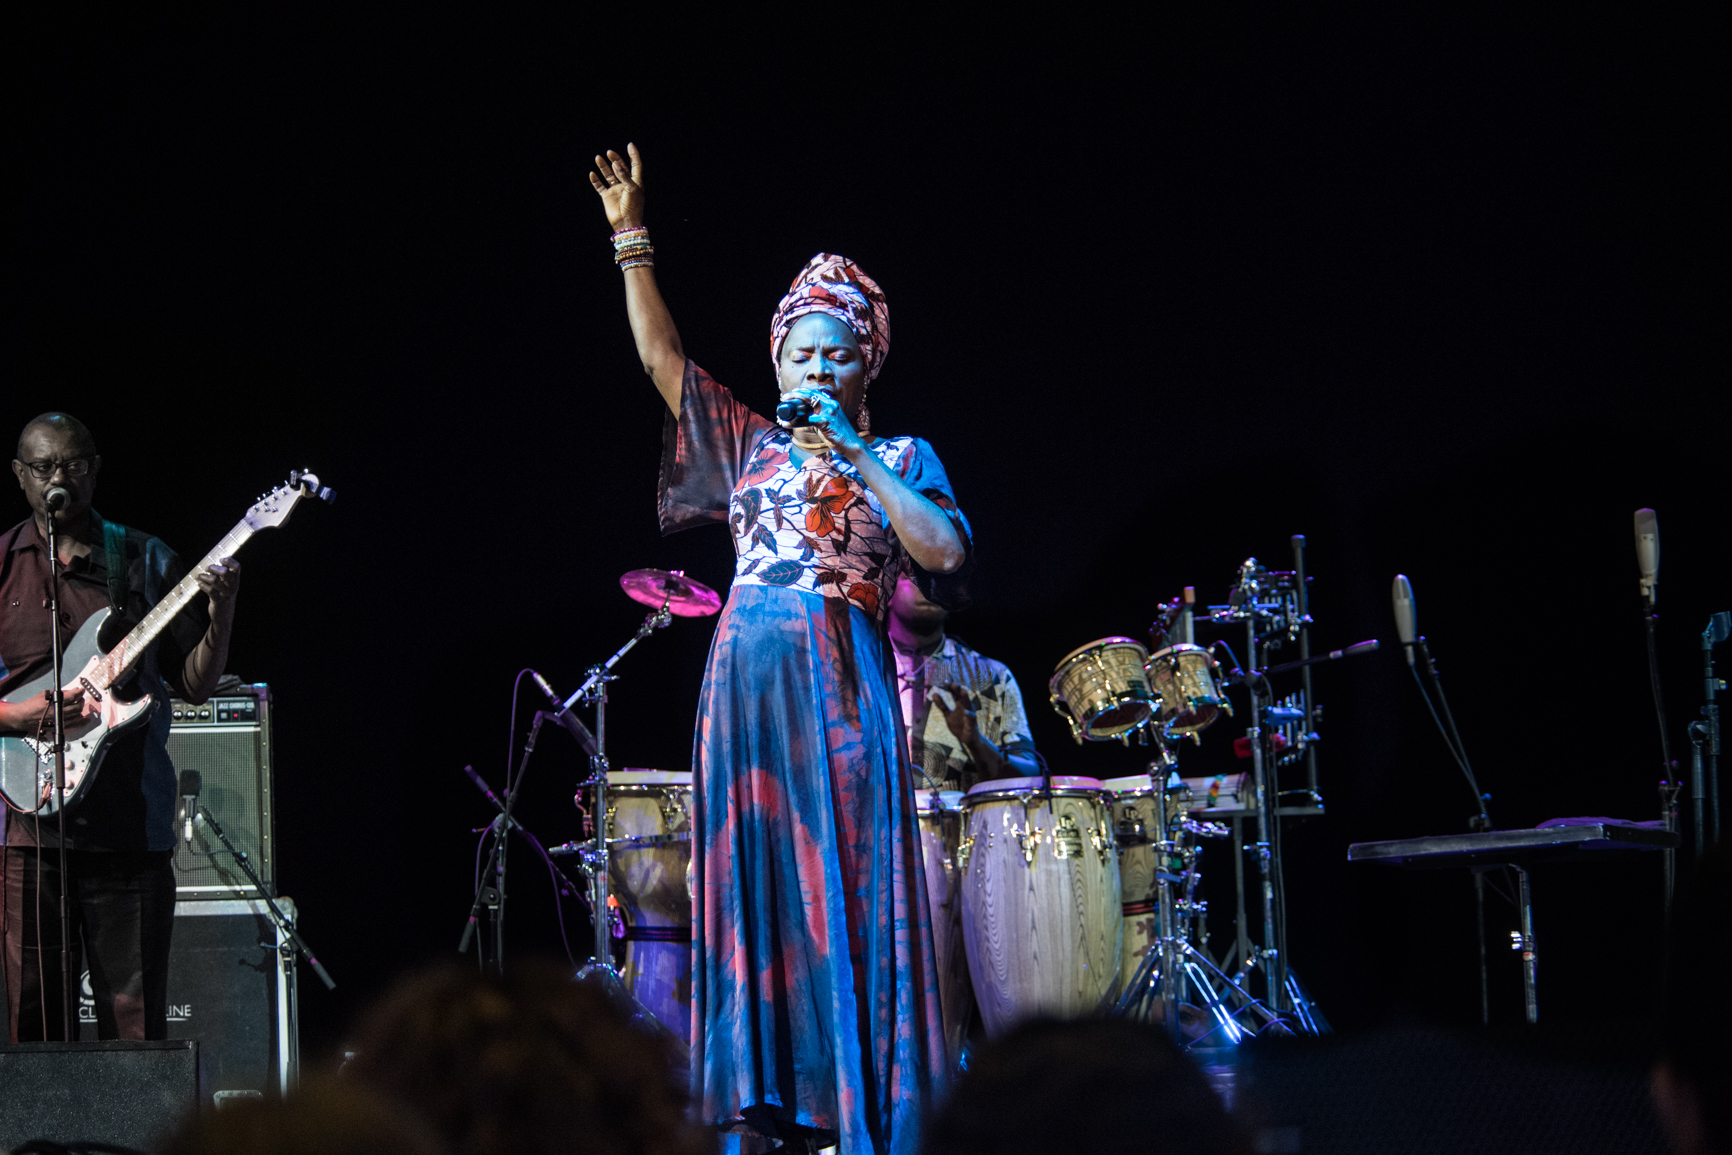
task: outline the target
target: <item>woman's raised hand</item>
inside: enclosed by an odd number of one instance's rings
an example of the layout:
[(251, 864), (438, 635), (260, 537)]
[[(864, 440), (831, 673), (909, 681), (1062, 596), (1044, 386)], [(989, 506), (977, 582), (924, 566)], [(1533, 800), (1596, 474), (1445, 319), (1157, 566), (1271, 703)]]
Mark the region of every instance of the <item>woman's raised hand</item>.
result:
[(615, 232), (625, 228), (641, 226), (643, 222), (643, 165), (640, 153), (635, 144), (627, 144), (629, 162), (613, 149), (594, 158), (595, 168), (589, 175), (590, 182), (602, 200), (609, 224)]

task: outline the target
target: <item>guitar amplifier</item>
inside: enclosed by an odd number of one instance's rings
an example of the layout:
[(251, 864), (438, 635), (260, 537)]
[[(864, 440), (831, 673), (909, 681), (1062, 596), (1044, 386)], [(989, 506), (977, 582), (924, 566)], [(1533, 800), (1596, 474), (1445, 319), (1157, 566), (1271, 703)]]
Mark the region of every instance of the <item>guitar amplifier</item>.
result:
[[(275, 893), (273, 770), (270, 692), (266, 683), (255, 683), (220, 693), (198, 707), (171, 699), (171, 728), (166, 748), (177, 772), (198, 771), (202, 777), (198, 804), (208, 810), (238, 850), (244, 851), (269, 892)], [(257, 892), (209, 828), (195, 824), (191, 847), (178, 838), (174, 858), (178, 900), (231, 899)], [(184, 830), (177, 803), (176, 833)]]

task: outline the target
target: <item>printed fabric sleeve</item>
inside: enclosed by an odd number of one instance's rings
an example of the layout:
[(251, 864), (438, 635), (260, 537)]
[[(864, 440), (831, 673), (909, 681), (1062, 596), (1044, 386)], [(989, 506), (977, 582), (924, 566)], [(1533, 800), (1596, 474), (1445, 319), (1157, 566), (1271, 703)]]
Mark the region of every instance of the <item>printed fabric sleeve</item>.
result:
[(988, 735), (1005, 754), (1034, 754), (1035, 748), (1020, 689), (1013, 675), (1002, 665), (996, 670), (998, 685), (998, 735)]
[(930, 445), (922, 439), (913, 437), (911, 451), (902, 456), (898, 465), (903, 480), (913, 489), (934, 502), (955, 527), (964, 547), (965, 557), (961, 567), (950, 573), (930, 572), (908, 558), (909, 575), (929, 599), (953, 611), (965, 608), (969, 601), (968, 584), (975, 570), (976, 556), (969, 522), (959, 508), (943, 465)]
[(758, 440), (774, 425), (736, 400), (730, 392), (688, 359), (685, 364), (679, 417), (669, 412), (664, 420), (663, 447), (658, 488), (658, 512), (661, 531), (664, 535), (708, 523), (726, 521), (730, 497)]

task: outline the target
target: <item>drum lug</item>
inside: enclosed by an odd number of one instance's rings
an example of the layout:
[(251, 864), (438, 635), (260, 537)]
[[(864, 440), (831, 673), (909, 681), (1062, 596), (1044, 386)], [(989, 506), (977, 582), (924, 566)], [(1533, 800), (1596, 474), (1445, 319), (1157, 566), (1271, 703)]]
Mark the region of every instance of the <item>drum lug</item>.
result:
[(1081, 857), (1084, 839), (1082, 831), (1071, 814), (1061, 816), (1049, 836), (1052, 845), (1054, 857), (1058, 859)]
[(1117, 848), (1111, 827), (1107, 819), (1102, 819), (1099, 824), (1093, 827), (1091, 833), (1091, 841), (1101, 861), (1105, 862), (1109, 853), (1116, 852)]
[(966, 873), (967, 866), (974, 842), (973, 836), (967, 836), (960, 840), (955, 853), (956, 869), (959, 875)]
[(606, 838), (611, 839), (615, 837), (615, 818), (617, 806), (610, 804), (606, 810), (605, 819), (605, 824)]
[(1044, 834), (1043, 830), (1033, 826), (1032, 822), (1026, 827), (1020, 827), (1013, 825), (1009, 828), (1009, 832), (1017, 838), (1027, 865), (1032, 867), (1038, 846)]
[(1049, 699), (1053, 708), (1068, 724), (1074, 740), (1079, 747), (1083, 742), (1083, 735), (1080, 725), (1064, 703), (1056, 694), (1052, 694)]

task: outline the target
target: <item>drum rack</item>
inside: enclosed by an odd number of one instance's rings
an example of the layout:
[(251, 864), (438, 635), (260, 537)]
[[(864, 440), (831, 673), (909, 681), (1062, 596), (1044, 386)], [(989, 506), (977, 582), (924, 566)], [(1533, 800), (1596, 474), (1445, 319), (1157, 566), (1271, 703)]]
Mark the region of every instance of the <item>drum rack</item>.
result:
[[(1273, 1024), (1305, 1034), (1326, 1034), (1330, 1027), (1289, 964), (1282, 845), (1283, 819), (1324, 814), (1316, 757), (1318, 709), (1313, 694), (1311, 665), (1378, 648), (1375, 641), (1322, 655), (1312, 655), (1304, 535), (1290, 537), (1295, 562), (1291, 571), (1272, 570), (1250, 557), (1241, 564), (1226, 605), (1195, 606), (1192, 590), (1170, 607), (1170, 641), (1194, 646), (1196, 627), (1243, 628), (1244, 665), (1223, 638), (1206, 647), (1226, 652), (1224, 682), (1246, 688), (1251, 715), (1243, 742), (1251, 769), (1239, 774), (1187, 780), (1179, 777), (1168, 745), (1174, 737), (1156, 733), (1164, 755), (1151, 764), (1151, 777), (1209, 802), (1200, 808), (1180, 801), (1158, 850), (1186, 867), (1184, 876), (1162, 871), (1158, 880), (1160, 939), (1123, 986), (1116, 1013), (1150, 1018), (1163, 975), (1176, 975), (1175, 998), (1161, 998), (1162, 1016), (1178, 1036), (1180, 1005), (1189, 1000), (1214, 1022), (1202, 1038), (1221, 1033), (1229, 1042)], [(1188, 892), (1194, 887), (1197, 836), (1232, 838), (1236, 902), (1233, 945), (1219, 962), (1208, 951), (1199, 913)], [(1247, 890), (1246, 853), (1257, 857), (1260, 934), (1253, 937)], [(1277, 698), (1269, 675), (1298, 671), (1299, 690)], [(1304, 787), (1282, 790), (1279, 772), (1304, 765)], [(1297, 648), (1298, 658), (1273, 665), (1271, 658), (1287, 646)], [(1260, 999), (1247, 987), (1253, 969), (1263, 974)], [(1262, 1018), (1255, 1031), (1240, 1017), (1248, 1013)], [(1246, 845), (1246, 822), (1255, 822), (1255, 841)]]

